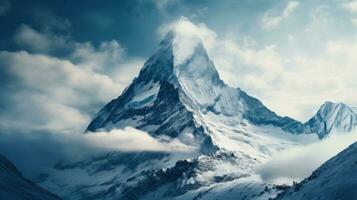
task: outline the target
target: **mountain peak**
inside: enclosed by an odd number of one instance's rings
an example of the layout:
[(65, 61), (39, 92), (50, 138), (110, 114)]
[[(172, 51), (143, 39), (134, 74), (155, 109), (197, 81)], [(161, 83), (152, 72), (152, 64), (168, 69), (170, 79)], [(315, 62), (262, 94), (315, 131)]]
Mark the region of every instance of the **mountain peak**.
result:
[[(221, 80), (213, 62), (210, 59), (206, 50), (204, 46), (200, 41), (193, 47), (191, 55), (186, 57), (184, 61), (174, 61), (174, 71), (176, 76), (183, 85), (182, 81), (193, 81), (197, 83), (201, 82), (201, 84), (212, 85), (217, 85), (221, 86), (224, 85), (223, 81)], [(178, 54), (174, 48), (174, 57)]]
[(341, 102), (335, 103), (337, 102), (327, 101), (321, 105), (320, 110), (332, 108), (345, 108), (350, 107), (345, 104)]
[(352, 108), (345, 104), (341, 102), (339, 103), (335, 103), (330, 101), (326, 101), (320, 108), (318, 111), (323, 117), (337, 117), (342, 114), (345, 115), (351, 115), (355, 114), (355, 113)]
[(175, 79), (181, 76), (189, 76), (192, 78), (208, 78), (220, 83), (218, 73), (213, 63), (210, 59), (206, 50), (199, 38), (180, 35), (173, 31), (169, 31), (164, 37), (155, 53), (145, 62), (144, 66), (140, 72), (138, 79), (145, 82), (151, 81), (158, 82), (159, 80), (164, 81), (171, 79)]
[[(280, 117), (268, 109), (259, 101), (239, 89), (230, 87), (222, 81), (202, 42), (198, 36), (170, 31), (166, 35), (156, 51), (144, 65), (138, 76), (124, 92), (121, 96), (107, 104), (97, 115), (89, 125), (87, 131), (94, 131), (103, 129), (108, 130), (115, 128), (123, 128), (128, 125), (148, 132), (153, 135), (168, 135), (174, 137), (180, 137), (184, 143), (191, 143), (182, 138), (192, 138), (205, 147), (210, 146), (214, 150), (211, 134), (220, 132), (217, 128), (210, 125), (219, 123), (230, 128), (241, 128), (244, 119), (256, 125), (273, 125), (293, 133), (300, 133), (301, 123), (289, 118)], [(224, 142), (216, 146), (225, 146)], [(187, 134), (193, 134), (193, 136), (182, 136)]]
[[(183, 63), (188, 59), (189, 59), (196, 49), (197, 46), (204, 47), (203, 42), (204, 34), (201, 29), (197, 27), (188, 19), (184, 17), (180, 17), (182, 18), (176, 22), (164, 27), (163, 32), (166, 33), (163, 41), (167, 42), (171, 42), (173, 47), (174, 51), (173, 51), (175, 59), (174, 61), (175, 65), (179, 65)], [(206, 51), (203, 47), (204, 52)]]
[(312, 132), (317, 132), (320, 137), (324, 137), (331, 132), (349, 132), (353, 130), (357, 125), (357, 114), (352, 108), (347, 105), (343, 103), (336, 103), (328, 101), (321, 106), (317, 112), (314, 117), (313, 117), (307, 122), (311, 128)]

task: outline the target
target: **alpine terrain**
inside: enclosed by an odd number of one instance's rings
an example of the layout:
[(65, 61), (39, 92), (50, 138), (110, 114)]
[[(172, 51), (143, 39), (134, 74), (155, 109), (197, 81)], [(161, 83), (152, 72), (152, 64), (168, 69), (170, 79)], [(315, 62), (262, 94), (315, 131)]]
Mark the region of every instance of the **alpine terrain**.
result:
[[(139, 74), (118, 98), (114, 99), (100, 110), (88, 126), (85, 134), (97, 134), (94, 132), (132, 127), (146, 132), (161, 142), (168, 143), (174, 141), (187, 148), (181, 151), (147, 152), (113, 152), (103, 155), (95, 155), (85, 160), (60, 162), (52, 169), (48, 171), (48, 178), (38, 184), (58, 194), (65, 199), (263, 199), (273, 198), (280, 192), (279, 187), (261, 180), (254, 170), (278, 151), (297, 145), (305, 144), (328, 136), (333, 130), (352, 131), (357, 124), (357, 114), (350, 108), (343, 104), (325, 103), (313, 118), (304, 124), (289, 117), (282, 117), (270, 110), (260, 101), (238, 88), (229, 87), (221, 79), (214, 65), (199, 38), (185, 36), (176, 31), (171, 31), (165, 37), (154, 54), (146, 61)], [(188, 40), (190, 45), (183, 44)]]

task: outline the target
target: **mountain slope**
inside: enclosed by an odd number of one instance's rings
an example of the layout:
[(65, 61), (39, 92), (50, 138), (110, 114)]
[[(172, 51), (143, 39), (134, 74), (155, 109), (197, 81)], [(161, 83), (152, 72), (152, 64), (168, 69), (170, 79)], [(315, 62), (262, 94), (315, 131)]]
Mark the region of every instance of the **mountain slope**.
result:
[(279, 200), (315, 200), (319, 199), (330, 200), (347, 200), (356, 199), (357, 195), (357, 176), (356, 172), (357, 168), (357, 143), (355, 143), (328, 161), (312, 173), (312, 175), (308, 178), (279, 195), (276, 199)]
[(31, 200), (60, 200), (60, 198), (36, 185), (22, 176), (22, 175), (11, 162), (4, 157), (0, 155), (0, 199), (5, 200), (24, 200), (22, 199)]

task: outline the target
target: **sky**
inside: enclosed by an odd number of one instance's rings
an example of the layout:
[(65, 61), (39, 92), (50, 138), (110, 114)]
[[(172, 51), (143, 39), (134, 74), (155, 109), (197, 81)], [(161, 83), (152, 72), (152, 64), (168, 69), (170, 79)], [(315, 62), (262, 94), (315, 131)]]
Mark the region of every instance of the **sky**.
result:
[[(0, 148), (0, 152), (14, 151), (10, 142), (20, 137), (11, 137), (8, 133), (24, 135), (48, 133), (62, 134), (83, 133), (94, 114), (112, 99), (120, 95), (138, 73), (143, 64), (156, 49), (165, 32), (171, 26), (200, 37), (221, 77), (230, 86), (239, 87), (251, 95), (260, 99), (266, 106), (280, 115), (290, 117), (306, 122), (325, 101), (343, 102), (352, 106), (357, 106), (357, 55), (357, 0), (312, 0), (290, 1), (262, 0), (203, 0), (199, 1), (179, 0), (131, 0), (126, 1), (102, 0), (79, 0), (75, 1), (61, 0), (0, 0), (0, 23), (2, 27), (0, 33), (0, 133), (3, 139)], [(35, 135), (21, 137), (23, 146), (30, 145), (35, 146), (41, 142)], [(50, 135), (49, 144), (60, 149), (62, 140)], [(45, 154), (49, 147), (40, 148), (30, 149)], [(157, 144), (149, 138), (156, 148), (162, 148), (162, 144)]]
[[(42, 1), (0, 0), (0, 22), (4, 28), (0, 33), (0, 45), (2, 90), (10, 93), (0, 100), (2, 113), (7, 110), (9, 101), (16, 102), (25, 93), (30, 93), (30, 101), (49, 101), (35, 97), (40, 89), (41, 95), (62, 96), (54, 101), (67, 108), (75, 123), (87, 121), (105, 102), (119, 95), (137, 74), (145, 60), (153, 53), (162, 37), (162, 28), (178, 21), (184, 17), (203, 34), (202, 39), (223, 80), (231, 86), (241, 88), (253, 96), (257, 97), (272, 110), (281, 115), (289, 116), (302, 121), (308, 120), (325, 101), (343, 102), (352, 106), (357, 105), (357, 82), (354, 75), (357, 73), (355, 53), (357, 48), (357, 1), (345, 0), (278, 1), (268, 0), (234, 0), (216, 1), (210, 0), (194, 1), (176, 0), (90, 1)], [(71, 79), (88, 79), (87, 84), (71, 81), (62, 85), (58, 84)], [(43, 108), (32, 108), (34, 112), (41, 113)], [(39, 80), (49, 82), (41, 86)], [(74, 74), (68, 70), (82, 71)], [(64, 71), (64, 64), (70, 69)], [(27, 109), (20, 106), (16, 110)], [(29, 91), (27, 87), (32, 87), (33, 92)], [(54, 71), (63, 71), (61, 75)], [(98, 94), (94, 98), (92, 92)]]
[(235, 1), (231, 0), (219, 1), (208, 0), (196, 1), (175, 0), (91, 1), (42, 1), (0, 0), (0, 22), (4, 28), (0, 33), (0, 70), (2, 95), (0, 99), (0, 115), (2, 128), (24, 127), (34, 129), (51, 129), (64, 131), (83, 130), (95, 113), (106, 103), (119, 95), (138, 73), (143, 64), (156, 49), (167, 27), (176, 26), (183, 30), (188, 30), (190, 34), (197, 34), (202, 40), (222, 79), (231, 86), (240, 88), (259, 99), (272, 110), (281, 115), (295, 118), (304, 122), (310, 118), (325, 101), (343, 102), (352, 106), (357, 106), (356, 52), (357, 48), (357, 0), (320, 0), (298, 1), (246, 0)]

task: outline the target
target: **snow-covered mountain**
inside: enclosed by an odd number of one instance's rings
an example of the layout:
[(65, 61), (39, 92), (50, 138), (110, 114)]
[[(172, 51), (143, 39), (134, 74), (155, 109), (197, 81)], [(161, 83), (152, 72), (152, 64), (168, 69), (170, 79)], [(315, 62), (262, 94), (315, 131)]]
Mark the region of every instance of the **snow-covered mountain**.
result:
[(276, 198), (278, 200), (315, 200), (319, 199), (328, 200), (351, 200), (357, 198), (357, 176), (356, 172), (357, 168), (357, 143), (355, 143), (328, 161), (312, 173), (312, 175), (306, 179), (285, 191)]
[[(241, 131), (249, 124), (256, 125), (271, 125), (292, 133), (299, 133), (303, 131), (304, 126), (299, 122), (288, 117), (280, 117), (268, 109), (257, 99), (249, 95), (240, 89), (228, 87), (221, 79), (213, 63), (209, 58), (203, 44), (199, 41), (194, 45), (191, 54), (185, 55), (185, 59), (175, 50), (180, 48), (176, 41), (175, 34), (171, 31), (165, 38), (156, 52), (145, 64), (139, 75), (127, 89), (116, 99), (112, 101), (103, 108), (89, 125), (87, 130), (94, 132), (100, 130), (110, 130), (114, 128), (123, 128), (128, 125), (148, 132), (154, 136), (164, 135), (173, 138), (177, 138), (186, 144), (200, 144), (203, 152), (211, 152), (219, 148), (227, 148), (227, 144), (221, 144), (219, 132), (232, 132), (231, 128)], [(179, 62), (175, 57), (180, 57)]]
[[(220, 78), (202, 43), (196, 38), (183, 39), (181, 35), (170, 31), (155, 52), (144, 65), (139, 74), (120, 96), (112, 101), (99, 111), (87, 128), (86, 134), (93, 134), (97, 131), (119, 129), (129, 126), (147, 132), (158, 140), (165, 142), (174, 140), (191, 147), (192, 151), (178, 152), (114, 152), (103, 155), (95, 155), (84, 160), (74, 161), (63, 161), (47, 172), (48, 178), (38, 184), (69, 199), (208, 199), (269, 199), (281, 191), (271, 183), (263, 182), (254, 170), (262, 163), (268, 160), (276, 152), (294, 146), (314, 141), (329, 133), (331, 128), (322, 131), (325, 117), (330, 116), (334, 109), (327, 109), (325, 114), (318, 114), (322, 119), (315, 117), (305, 124), (288, 117), (281, 117), (270, 110), (261, 102), (240, 89), (227, 86)], [(343, 123), (331, 123), (337, 127)], [(340, 117), (331, 117), (331, 121)], [(189, 45), (183, 43), (189, 40)]]
[[(48, 178), (39, 184), (50, 190), (59, 193), (65, 198), (76, 199), (101, 197), (107, 199), (204, 199), (213, 196), (220, 198), (250, 197), (259, 198), (274, 196), (278, 191), (274, 189), (263, 192), (268, 183), (263, 183), (255, 172), (256, 166), (269, 159), (274, 152), (309, 141), (314, 136), (296, 135), (303, 132), (304, 124), (287, 117), (280, 117), (268, 109), (257, 99), (249, 95), (240, 89), (229, 87), (220, 78), (202, 43), (196, 38), (190, 40), (191, 49), (181, 47), (182, 38), (170, 31), (166, 36), (154, 54), (144, 65), (138, 76), (132, 83), (118, 98), (113, 100), (100, 111), (87, 128), (87, 134), (95, 134), (94, 132), (104, 130), (119, 129), (129, 126), (145, 131), (159, 140), (165, 141), (176, 140), (196, 150), (185, 152), (136, 152), (131, 153), (115, 152), (104, 155), (94, 156), (85, 160), (59, 163), (49, 174)], [(230, 191), (236, 189), (240, 194)], [(246, 186), (250, 189), (242, 191)]]
[(60, 200), (59, 197), (49, 192), (33, 183), (22, 176), (22, 175), (12, 163), (4, 157), (0, 155), (0, 199), (3, 200), (25, 200), (23, 199), (30, 200)]
[(310, 127), (311, 132), (318, 134), (320, 138), (327, 136), (329, 133), (334, 132), (338, 133), (341, 132), (350, 132), (354, 130), (357, 126), (357, 113), (350, 107), (342, 103), (338, 103), (326, 102), (320, 108), (314, 117), (312, 117), (307, 123), (306, 121), (306, 126)]

